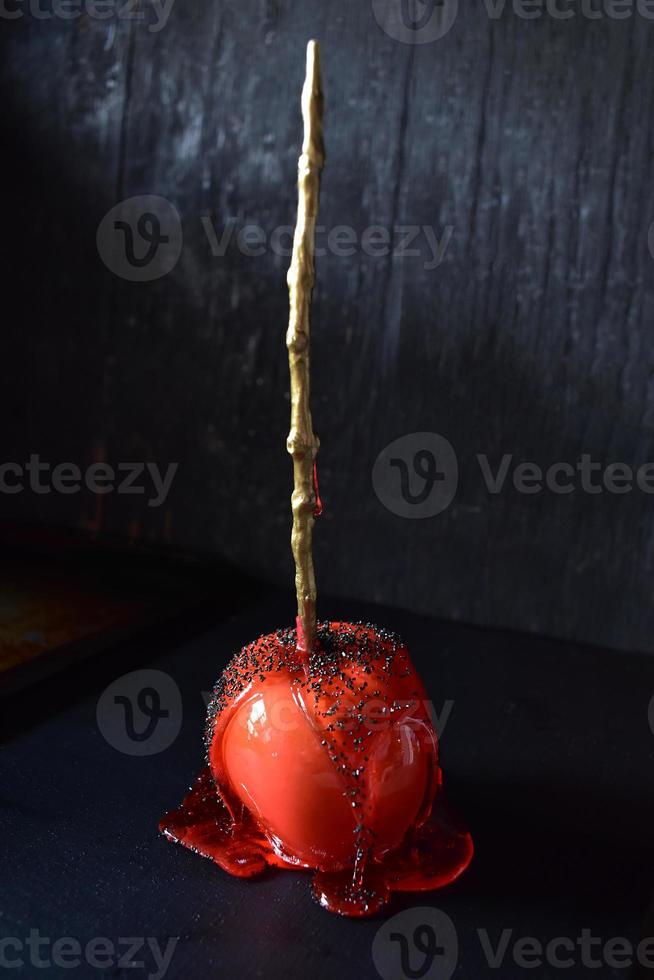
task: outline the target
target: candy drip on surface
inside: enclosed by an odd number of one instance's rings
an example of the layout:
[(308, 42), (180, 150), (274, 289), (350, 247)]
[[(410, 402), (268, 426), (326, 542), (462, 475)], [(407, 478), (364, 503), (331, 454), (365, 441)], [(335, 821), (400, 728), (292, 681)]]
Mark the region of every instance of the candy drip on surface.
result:
[(392, 891), (433, 889), (453, 881), (467, 866), (472, 856), (472, 841), (444, 804), (436, 736), (429, 715), (425, 693), (404, 645), (396, 635), (366, 624), (321, 623), (307, 678), (298, 653), (295, 630), (280, 630), (246, 646), (230, 663), (215, 687), (208, 714), (206, 736), (207, 766), (180, 807), (160, 823), (165, 835), (210, 858), (231, 873), (245, 878), (261, 873), (267, 866), (314, 870), (313, 891), (320, 904), (332, 911), (351, 916), (373, 915), (386, 904)]

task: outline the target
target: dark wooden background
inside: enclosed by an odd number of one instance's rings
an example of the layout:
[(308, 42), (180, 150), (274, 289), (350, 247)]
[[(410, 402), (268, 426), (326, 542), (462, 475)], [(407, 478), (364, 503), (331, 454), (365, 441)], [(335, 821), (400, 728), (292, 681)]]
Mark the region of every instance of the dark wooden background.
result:
[[(432, 614), (653, 651), (652, 552), (654, 500), (636, 490), (626, 495), (487, 494), (474, 457), (575, 463), (581, 453), (637, 466), (654, 459), (654, 268), (647, 233), (654, 216), (653, 161), (654, 20), (583, 17), (521, 19), (510, 6), (492, 20), (481, 3), (464, 0), (448, 35), (428, 45), (399, 44), (378, 27), (370, 3), (269, 0), (176, 0), (164, 29), (153, 32), (151, 6), (143, 5), (144, 20), (22, 16), (2, 23), (3, 263), (2, 458), (22, 462), (34, 451), (45, 461), (87, 465), (97, 458), (180, 463), (166, 506), (148, 509), (144, 497), (105, 496), (101, 512), (91, 494), (1, 496), (0, 509), (5, 519), (42, 521), (187, 551), (214, 552), (292, 588), (289, 530), (290, 461), (287, 456), (286, 258), (271, 253), (249, 258), (232, 245), (223, 257), (212, 255), (201, 220), (208, 215), (219, 233), (232, 218), (271, 230), (294, 221), (296, 164), (300, 134), (298, 100), (306, 39), (315, 35), (323, 44), (328, 162), (324, 177), (321, 218), (326, 227), (417, 224), (454, 229), (443, 263), (430, 271), (421, 257), (325, 256), (319, 263), (314, 315), (313, 396), (326, 513), (315, 534), (320, 589), (380, 601)], [(461, 484), (452, 507), (430, 520), (405, 520), (384, 509), (372, 489), (371, 465), (387, 442), (413, 431), (434, 431), (448, 438), (458, 454)], [(175, 270), (155, 282), (129, 283), (108, 271), (96, 249), (96, 231), (104, 213), (127, 196), (161, 194), (176, 206), (183, 222), (184, 248)]]

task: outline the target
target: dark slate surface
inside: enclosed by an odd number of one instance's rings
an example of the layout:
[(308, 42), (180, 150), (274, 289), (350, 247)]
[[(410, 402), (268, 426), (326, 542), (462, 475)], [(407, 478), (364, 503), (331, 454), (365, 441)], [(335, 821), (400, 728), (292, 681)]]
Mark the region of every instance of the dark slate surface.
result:
[[(3, 458), (22, 461), (33, 451), (51, 463), (99, 458), (180, 462), (167, 506), (148, 509), (144, 498), (114, 495), (103, 500), (102, 530), (216, 552), (273, 580), (289, 576), (287, 418), (285, 256), (248, 257), (232, 242), (222, 257), (212, 255), (201, 219), (210, 220), (219, 238), (231, 219), (260, 224), (268, 234), (293, 221), (304, 43), (313, 34), (323, 41), (328, 151), (321, 220), (328, 229), (347, 222), (360, 237), (369, 226), (429, 225), (439, 239), (448, 225), (453, 233), (441, 265), (431, 270), (425, 236), (420, 257), (326, 256), (319, 261), (314, 340), (314, 399), (329, 534), (317, 535), (321, 587), (442, 616), (651, 651), (654, 622), (651, 599), (652, 499), (636, 491), (626, 496), (487, 494), (474, 455), (486, 452), (495, 468), (505, 452), (519, 461), (576, 463), (581, 453), (637, 466), (654, 458), (652, 364), (653, 267), (647, 237), (654, 210), (651, 176), (654, 23), (638, 13), (590, 19), (573, 3), (571, 19), (521, 18), (507, 2), (493, 19), (477, 1), (461, 0), (453, 27), (441, 40), (419, 45), (397, 43), (378, 26), (369, 3), (268, 0), (177, 0), (160, 31), (149, 2), (139, 23), (120, 16), (38, 19), (28, 13), (3, 23), (2, 111), (6, 323), (1, 398)], [(459, 457), (460, 491), (448, 512), (427, 521), (404, 521), (382, 508), (371, 487), (371, 464), (388, 441), (413, 431), (435, 431), (449, 438)], [(130, 283), (109, 273), (95, 247), (97, 224), (119, 200), (141, 194), (162, 194), (179, 210), (185, 242), (173, 272), (152, 283)], [(0, 499), (3, 514), (85, 526), (96, 519), (92, 497), (24, 494)]]
[[(232, 652), (255, 635), (291, 620), (288, 600), (264, 586), (252, 589), (239, 612), (215, 609), (212, 625), (190, 621), (53, 680), (5, 708), (0, 763), (0, 933), (23, 942), (33, 928), (52, 942), (67, 935), (83, 943), (106, 936), (124, 953), (121, 937), (148, 937), (165, 946), (170, 937), (179, 937), (166, 977), (318, 978), (322, 980), (376, 980), (371, 945), (384, 920), (349, 921), (330, 916), (310, 901), (308, 876), (281, 871), (253, 884), (232, 879), (209, 862), (164, 841), (156, 832), (158, 817), (177, 802), (202, 760), (203, 696)], [(466, 813), (478, 845), (475, 861), (467, 876), (449, 890), (396, 900), (389, 914), (429, 905), (450, 916), (459, 939), (456, 977), (558, 978), (562, 970), (545, 965), (537, 970), (519, 970), (509, 955), (501, 969), (489, 969), (477, 933), (486, 929), (494, 946), (507, 928), (514, 938), (577, 938), (585, 927), (601, 940), (654, 934), (654, 921), (645, 914), (652, 895), (654, 734), (648, 724), (648, 704), (654, 689), (654, 671), (650, 658), (465, 627), (356, 603), (322, 602), (323, 614), (375, 620), (404, 633), (437, 712), (450, 700), (454, 703), (441, 743), (449, 793)], [(183, 707), (181, 733), (167, 749), (143, 759), (123, 754), (102, 738), (96, 723), (96, 706), (107, 684), (136, 668), (164, 670), (180, 688)], [(8, 975), (84, 977), (103, 973), (90, 967), (33, 969), (23, 948), (24, 968)], [(584, 967), (578, 951), (571, 977), (627, 977), (625, 971)], [(138, 977), (156, 972), (151, 954), (142, 968), (110, 968), (102, 975)]]

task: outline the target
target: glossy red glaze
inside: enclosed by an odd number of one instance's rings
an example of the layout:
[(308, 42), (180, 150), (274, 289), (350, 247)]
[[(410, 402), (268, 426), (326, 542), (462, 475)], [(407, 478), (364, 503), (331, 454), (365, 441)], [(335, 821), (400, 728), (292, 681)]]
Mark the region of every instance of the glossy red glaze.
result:
[(436, 735), (428, 712), (426, 695), (405, 647), (397, 637), (371, 626), (332, 623), (319, 626), (317, 649), (310, 659), (308, 677), (297, 651), (295, 631), (287, 630), (263, 637), (237, 654), (216, 686), (207, 724), (207, 766), (179, 810), (165, 816), (160, 826), (167, 836), (211, 858), (232, 874), (251, 877), (268, 866), (315, 869), (314, 892), (325, 908), (348, 915), (371, 915), (385, 904), (391, 890), (426, 890), (450, 883), (469, 865), (473, 850), (470, 835), (453, 820), (443, 801)]

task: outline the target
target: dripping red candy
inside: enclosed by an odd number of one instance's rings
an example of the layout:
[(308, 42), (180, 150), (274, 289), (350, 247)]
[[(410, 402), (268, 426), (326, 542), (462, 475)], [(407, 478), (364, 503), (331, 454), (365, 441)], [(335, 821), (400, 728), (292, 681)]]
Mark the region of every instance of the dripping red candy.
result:
[(320, 494), (318, 478), (317, 462), (314, 458), (313, 469), (313, 487), (315, 500), (315, 504), (313, 514), (314, 518), (317, 518), (321, 516), (323, 512), (323, 506)]
[(271, 867), (313, 870), (312, 893), (325, 908), (346, 916), (374, 915), (386, 904), (392, 891), (423, 891), (445, 886), (459, 876), (469, 864), (474, 850), (470, 835), (444, 801), (438, 746), (425, 692), (404, 644), (396, 635), (370, 625), (334, 622), (318, 624), (316, 647), (309, 657), (309, 672), (304, 671), (296, 630), (280, 630), (244, 647), (229, 664), (214, 689), (206, 726), (206, 766), (179, 808), (165, 816), (159, 826), (166, 836), (215, 861), (225, 872), (249, 878)]

